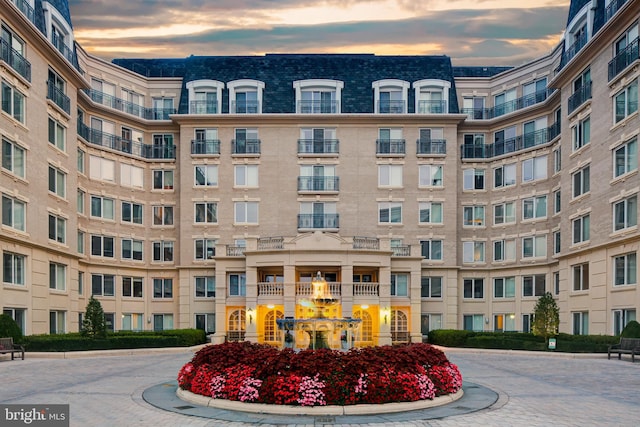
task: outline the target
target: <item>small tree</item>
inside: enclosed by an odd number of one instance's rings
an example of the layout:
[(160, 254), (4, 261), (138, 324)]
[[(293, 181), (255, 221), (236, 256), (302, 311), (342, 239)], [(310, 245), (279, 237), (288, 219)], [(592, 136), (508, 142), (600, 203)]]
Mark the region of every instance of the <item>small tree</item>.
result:
[(547, 343), (549, 338), (556, 335), (558, 332), (559, 320), (559, 309), (551, 293), (547, 292), (542, 296), (540, 297), (534, 309), (534, 318), (532, 327), (532, 331), (534, 335), (543, 337)]
[(15, 343), (19, 343), (22, 338), (22, 332), (19, 326), (11, 316), (3, 314), (0, 314), (0, 337), (11, 337)]
[(82, 325), (81, 334), (90, 338), (105, 338), (107, 332), (103, 308), (102, 309), (101, 303), (92, 296), (91, 297), (86, 308), (85, 318)]

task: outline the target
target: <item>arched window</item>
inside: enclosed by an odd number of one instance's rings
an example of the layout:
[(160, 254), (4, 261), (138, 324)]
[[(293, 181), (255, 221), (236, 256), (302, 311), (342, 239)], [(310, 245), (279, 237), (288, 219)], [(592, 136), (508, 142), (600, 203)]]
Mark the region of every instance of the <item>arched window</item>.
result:
[(341, 91), (344, 86), (344, 82), (335, 80), (323, 79), (310, 79), (306, 80), (293, 81), (293, 85), (296, 95), (296, 113), (309, 114), (335, 114), (341, 112)]
[(264, 321), (264, 342), (280, 342), (282, 338), (282, 331), (278, 329), (276, 321), (278, 319), (282, 319), (284, 316), (283, 312), (276, 310), (271, 310), (266, 313)]
[(262, 100), (265, 83), (260, 81), (247, 79), (228, 81), (227, 86), (229, 93), (229, 112), (233, 114), (258, 114), (262, 113)]
[(246, 313), (244, 309), (233, 310), (229, 315), (227, 328), (228, 334), (228, 341), (242, 341), (244, 340), (246, 325)]
[(224, 83), (213, 80), (196, 80), (186, 83), (186, 87), (188, 91), (189, 103), (189, 114), (220, 114), (221, 110), (222, 90), (224, 86)]
[(408, 319), (406, 313), (400, 310), (392, 310), (391, 315), (391, 323), (390, 327), (392, 338), (392, 342), (409, 342), (408, 325)]
[(372, 82), (372, 87), (374, 90), (374, 112), (378, 114), (406, 114), (407, 112), (408, 89), (410, 85), (409, 82), (395, 79), (386, 79)]
[(415, 93), (415, 112), (418, 114), (444, 114), (448, 113), (448, 108), (449, 90), (452, 84), (447, 81), (435, 79), (427, 79), (414, 82), (413, 86)]
[(354, 318), (362, 320), (360, 327), (356, 332), (355, 336), (355, 340), (360, 343), (372, 343), (373, 339), (373, 324), (371, 315), (367, 311), (361, 310), (356, 310), (353, 315)]

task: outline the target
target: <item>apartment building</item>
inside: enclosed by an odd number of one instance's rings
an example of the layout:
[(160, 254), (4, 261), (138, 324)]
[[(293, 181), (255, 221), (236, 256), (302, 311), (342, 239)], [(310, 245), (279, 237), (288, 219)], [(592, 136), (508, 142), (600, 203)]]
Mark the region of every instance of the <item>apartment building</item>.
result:
[(370, 345), (423, 340), (430, 329), (444, 328), (499, 331), (530, 331), (534, 305), (544, 292), (553, 292), (561, 311), (560, 332), (579, 334), (618, 334), (640, 307), (637, 283), (638, 224), (638, 130), (637, 93), (640, 59), (638, 52), (639, 0), (571, 1), (564, 37), (549, 55), (516, 67), (458, 67), (446, 56), (406, 56), (275, 54), (251, 57), (192, 56), (180, 59), (117, 59), (110, 63), (89, 54), (75, 41), (67, 1), (1, 0), (2, 35), (0, 52), (2, 165), (0, 177), (2, 209), (0, 306), (29, 334), (77, 332), (89, 297), (99, 298), (111, 330), (205, 329), (214, 342), (243, 339), (276, 344), (283, 340), (275, 319), (310, 316), (304, 301), (311, 295), (311, 280), (319, 270), (340, 303), (333, 308), (332, 316), (362, 318), (355, 345)]

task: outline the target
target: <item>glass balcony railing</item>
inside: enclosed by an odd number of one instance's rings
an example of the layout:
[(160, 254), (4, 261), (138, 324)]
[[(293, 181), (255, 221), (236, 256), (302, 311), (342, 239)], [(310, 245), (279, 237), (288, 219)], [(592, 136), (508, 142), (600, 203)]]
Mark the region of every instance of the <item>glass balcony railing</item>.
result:
[(27, 0), (13, 0), (13, 2), (24, 15), (35, 25), (35, 15), (33, 7), (31, 6)]
[(88, 143), (125, 153), (138, 157), (148, 159), (175, 159), (176, 155), (176, 149), (175, 145), (163, 144), (158, 144), (150, 145), (124, 139), (118, 136), (93, 129), (83, 123), (79, 122), (77, 131), (78, 135)]
[(297, 104), (297, 113), (306, 114), (334, 114), (339, 112), (339, 102), (336, 100), (329, 101), (311, 100), (300, 100)]
[(406, 154), (406, 143), (404, 139), (377, 139), (376, 142), (376, 154)]
[(55, 48), (77, 69), (80, 70), (76, 54), (72, 48), (65, 43), (64, 39), (54, 32), (52, 33), (52, 37), (51, 41)]
[(191, 154), (197, 154), (220, 155), (220, 140), (214, 139), (209, 140), (191, 140)]
[(177, 110), (172, 108), (148, 108), (96, 90), (90, 89), (83, 89), (83, 91), (91, 98), (93, 102), (127, 113), (146, 120), (169, 120), (169, 114), (176, 114)]
[(446, 106), (446, 101), (442, 100), (422, 100), (418, 102), (418, 109), (417, 114), (443, 114), (448, 113)]
[(231, 112), (238, 114), (257, 114), (261, 112), (259, 103), (256, 99), (256, 101), (232, 101)]
[(47, 98), (51, 100), (66, 113), (70, 115), (70, 98), (59, 88), (51, 81), (47, 81)]
[(298, 214), (298, 229), (335, 229), (339, 228), (339, 214)]
[(218, 114), (217, 102), (215, 101), (191, 101), (189, 104), (189, 114)]
[(557, 123), (547, 128), (533, 132), (500, 141), (490, 144), (463, 144), (461, 147), (461, 155), (463, 159), (486, 159), (506, 154), (513, 153), (550, 142), (560, 134), (560, 125)]
[(339, 154), (339, 140), (335, 139), (298, 139), (298, 154)]
[(581, 105), (588, 100), (592, 98), (592, 82), (587, 82), (570, 96), (568, 99), (568, 113), (570, 114), (574, 111)]
[(28, 81), (31, 81), (31, 63), (17, 51), (10, 46), (8, 41), (3, 38), (0, 41), (0, 59), (6, 63), (20, 75)]
[(378, 101), (378, 113), (383, 114), (405, 114), (407, 111), (406, 104), (405, 100), (388, 100), (384, 101)]
[(639, 39), (635, 38), (629, 45), (615, 56), (608, 64), (608, 80), (610, 81), (618, 75), (631, 64), (640, 58), (639, 45)]
[(562, 56), (560, 64), (560, 69), (564, 67), (587, 43), (588, 39), (586, 32), (574, 41), (574, 42), (569, 48), (565, 50), (564, 54)]
[(446, 154), (446, 141), (441, 139), (419, 139), (416, 141), (417, 145), (417, 154), (421, 155), (430, 154)]
[(242, 140), (232, 140), (232, 154), (260, 154), (260, 149), (261, 141), (258, 139), (244, 139)]
[(333, 176), (298, 176), (298, 191), (315, 192), (334, 192), (339, 191), (339, 177)]

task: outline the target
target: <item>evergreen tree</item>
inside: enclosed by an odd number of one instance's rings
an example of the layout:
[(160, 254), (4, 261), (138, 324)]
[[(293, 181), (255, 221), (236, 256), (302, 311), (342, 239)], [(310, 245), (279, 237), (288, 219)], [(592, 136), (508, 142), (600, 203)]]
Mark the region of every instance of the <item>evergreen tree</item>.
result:
[(534, 309), (534, 318), (532, 328), (533, 335), (542, 336), (547, 343), (550, 337), (557, 335), (559, 324), (559, 309), (551, 293), (547, 292), (542, 296), (540, 297)]
[(81, 330), (81, 334), (90, 338), (106, 338), (107, 331), (103, 309), (100, 302), (91, 296), (86, 308), (86, 311)]

